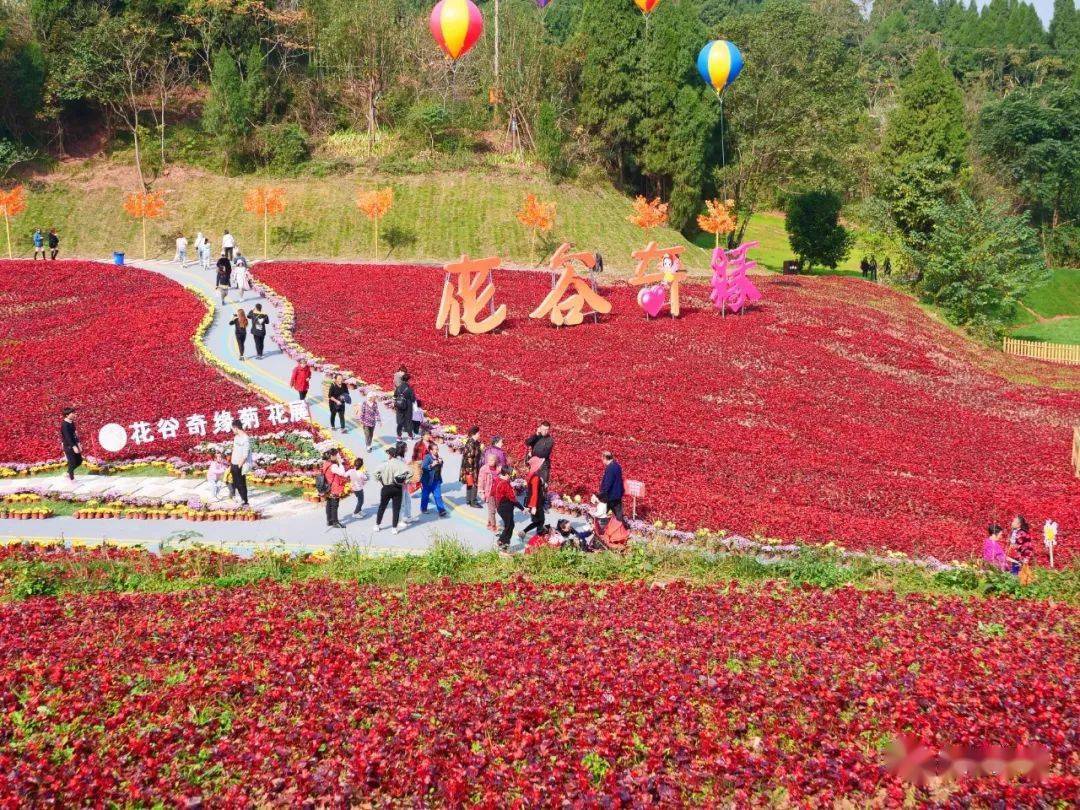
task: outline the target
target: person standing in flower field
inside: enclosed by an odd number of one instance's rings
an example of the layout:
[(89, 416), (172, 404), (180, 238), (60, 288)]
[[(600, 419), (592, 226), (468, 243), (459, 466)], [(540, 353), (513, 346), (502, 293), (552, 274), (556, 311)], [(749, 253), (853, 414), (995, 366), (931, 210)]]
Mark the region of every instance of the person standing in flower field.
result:
[(542, 421), (538, 427), (535, 435), (526, 439), (525, 444), (529, 449), (526, 457), (526, 461), (534, 457), (540, 458), (543, 462), (540, 468), (540, 474), (546, 487), (549, 481), (551, 465), (551, 457), (555, 441), (551, 435), (551, 424), (547, 421)]
[(252, 468), (252, 458), (251, 439), (244, 429), (239, 419), (233, 419), (232, 426), (234, 436), (230, 459), (230, 472), (232, 485), (240, 498), (242, 506), (246, 507), (249, 505), (246, 475)]
[(1009, 571), (1009, 563), (1004, 549), (1001, 544), (1003, 533), (1002, 527), (995, 522), (988, 527), (983, 549), (983, 560), (990, 567), (1000, 571)]
[(602, 458), (604, 466), (604, 471), (597, 496), (598, 501), (606, 504), (609, 510), (620, 522), (625, 523), (622, 501), (624, 494), (624, 485), (623, 472), (621, 466), (611, 451), (603, 451)]
[(83, 459), (75, 421), (76, 415), (76, 408), (68, 407), (63, 410), (61, 426), (61, 433), (62, 445), (67, 465), (67, 473), (69, 480), (74, 481), (74, 471), (83, 464)]
[(1019, 574), (1024, 567), (1030, 565), (1034, 552), (1034, 547), (1028, 523), (1022, 515), (1017, 515), (1012, 522), (1007, 556), (1010, 563), (1012, 573)]
[(481, 463), (482, 447), (478, 437), (480, 432), (480, 427), (474, 426), (469, 429), (466, 439), (462, 448), (462, 456), (459, 480), (465, 487), (466, 493), (466, 504), (471, 507), (482, 508), (481, 504), (477, 499), (477, 479), (480, 471)]
[(363, 429), (367, 450), (370, 451), (372, 446), (375, 427), (382, 422), (375, 391), (368, 391), (364, 399), (358, 408), (356, 416)]
[(312, 372), (311, 368), (305, 360), (300, 360), (293, 370), (290, 379), (290, 387), (297, 391), (299, 401), (305, 401), (310, 387), (310, 383)]
[(54, 227), (50, 229), (48, 237), (48, 244), (50, 251), (50, 260), (56, 260), (58, 253), (60, 240), (56, 228)]
[(256, 304), (252, 310), (248, 312), (248, 318), (251, 324), (251, 332), (255, 346), (257, 359), (263, 358), (267, 326), (269, 322), (269, 316), (263, 312), (262, 304)]
[(39, 253), (42, 260), (46, 260), (45, 238), (40, 227), (34, 230), (32, 238), (34, 250), (33, 259), (37, 261)]

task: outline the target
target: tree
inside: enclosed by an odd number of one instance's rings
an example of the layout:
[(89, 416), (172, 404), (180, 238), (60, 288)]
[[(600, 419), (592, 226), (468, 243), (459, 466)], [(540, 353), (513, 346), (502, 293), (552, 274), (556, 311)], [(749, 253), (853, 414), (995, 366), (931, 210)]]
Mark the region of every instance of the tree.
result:
[(843, 202), (836, 193), (829, 191), (813, 191), (793, 196), (787, 206), (785, 224), (791, 246), (799, 258), (800, 269), (812, 269), (815, 265), (834, 268), (848, 255), (854, 240), (853, 235), (838, 223)]
[(735, 15), (725, 23), (725, 35), (743, 49), (747, 67), (726, 95), (725, 107), (728, 165), (718, 175), (719, 190), (734, 199), (739, 225), (728, 238), (731, 246), (741, 241), (749, 219), (762, 202), (790, 190), (809, 187), (847, 188), (858, 175), (856, 142), (867, 96), (859, 82), (851, 52), (840, 40), (827, 34), (824, 21), (804, 4), (790, 0), (768, 0), (760, 12)]
[(540, 105), (536, 123), (536, 141), (537, 155), (553, 180), (564, 180), (570, 173), (570, 165), (565, 155), (566, 135), (562, 128), (554, 104), (545, 101)]
[(279, 215), (285, 210), (286, 204), (284, 189), (278, 187), (260, 186), (252, 189), (246, 193), (244, 200), (244, 210), (259, 217), (262, 221), (263, 249), (263, 260), (268, 259), (268, 243), (269, 219), (273, 216)]
[(1029, 209), (1034, 224), (1043, 228), (1053, 244), (1052, 232), (1064, 223), (1074, 221), (1080, 214), (1080, 89), (1059, 83), (1049, 83), (1038, 87), (1018, 89), (1001, 100), (987, 104), (981, 112), (978, 139), (979, 148), (1012, 183), (1019, 201)]
[(26, 208), (26, 196), (24, 187), (20, 185), (6, 191), (0, 190), (0, 213), (4, 218), (7, 248), (9, 259), (13, 258), (10, 224), (10, 219), (22, 213)]
[(123, 204), (125, 212), (131, 217), (140, 221), (141, 227), (143, 260), (148, 259), (147, 240), (147, 220), (157, 219), (163, 216), (165, 208), (164, 198), (157, 192), (140, 191), (127, 195)]
[(995, 336), (1012, 320), (1017, 303), (1028, 289), (1044, 282), (1048, 277), (1035, 232), (1027, 223), (1027, 217), (1011, 215), (998, 203), (977, 203), (965, 194), (954, 204), (942, 203), (935, 211), (935, 226), (922, 248), (913, 252), (913, 259), (921, 273), (916, 289), (922, 300), (940, 307), (951, 321), (986, 337)]
[(697, 223), (701, 230), (714, 235), (715, 247), (719, 248), (721, 236), (728, 234), (735, 230), (736, 222), (733, 212), (734, 201), (730, 200), (722, 202), (718, 200), (706, 200), (706, 213), (697, 217)]
[(248, 105), (250, 98), (235, 59), (222, 47), (215, 54), (210, 75), (210, 89), (203, 111), (203, 126), (218, 142), (224, 156), (226, 172), (246, 136), (251, 112)]
[(393, 203), (393, 190), (390, 186), (382, 189), (362, 190), (357, 192), (357, 208), (373, 222), (373, 230), (375, 254), (378, 258), (379, 248), (379, 225), (381, 220), (389, 211)]
[(554, 227), (556, 212), (556, 203), (539, 200), (535, 194), (529, 193), (524, 198), (522, 207), (516, 214), (517, 219), (530, 231), (530, 242), (531, 250), (535, 252), (536, 239), (540, 232), (548, 232)]

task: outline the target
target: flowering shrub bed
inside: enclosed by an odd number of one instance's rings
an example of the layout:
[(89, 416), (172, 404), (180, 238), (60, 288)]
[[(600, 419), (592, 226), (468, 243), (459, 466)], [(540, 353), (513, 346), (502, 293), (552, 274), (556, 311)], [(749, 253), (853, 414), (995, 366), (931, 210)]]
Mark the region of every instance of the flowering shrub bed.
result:
[[(62, 407), (76, 405), (85, 456), (106, 460), (133, 459), (191, 460), (189, 451), (206, 437), (189, 435), (182, 422), (189, 413), (210, 413), (262, 405), (261, 398), (249, 393), (206, 364), (206, 357), (193, 346), (193, 337), (210, 322), (206, 304), (183, 287), (155, 273), (85, 261), (51, 262), (46, 273), (29, 262), (0, 261), (0, 384), (5, 403), (0, 432), (0, 464), (18, 467), (61, 458), (59, 425)], [(107, 422), (156, 424), (165, 417), (182, 420), (176, 438), (164, 438), (155, 431), (151, 443), (130, 443), (118, 454), (106, 454), (97, 446), (97, 429)]]
[[(683, 318), (647, 321), (624, 284), (605, 290), (615, 311), (600, 322), (562, 330), (526, 317), (551, 288), (547, 274), (496, 272), (496, 302), (509, 305), (508, 325), (498, 334), (447, 339), (433, 328), (444, 275), (432, 267), (278, 263), (261, 266), (259, 277), (293, 304), (297, 344), (388, 389), (392, 372), (406, 362), (427, 413), (461, 428), (478, 423), (486, 436), (503, 434), (513, 458), (521, 460), (523, 438), (545, 417), (556, 426), (553, 490), (572, 495), (594, 491), (600, 476), (599, 452), (610, 447), (621, 459), (627, 477), (645, 481), (647, 518), (675, 521), (682, 529), (707, 528), (944, 557), (966, 558), (979, 551), (983, 526), (1023, 512), (1037, 528), (1046, 517), (1058, 520), (1064, 537), (1080, 528), (1080, 488), (1068, 464), (1072, 425), (1080, 416), (1080, 372), (995, 356), (932, 322), (904, 296), (866, 282), (839, 279), (775, 278), (760, 281), (765, 301), (743, 316), (722, 318), (712, 309), (705, 285), (684, 285)], [(1050, 377), (1066, 389), (1008, 383), (1000, 374)], [(1057, 548), (1058, 560), (1069, 556), (1068, 541)]]
[[(901, 801), (1013, 806), (1069, 804), (1080, 789), (1080, 718), (1075, 697), (1077, 610), (1044, 602), (937, 600), (881, 592), (595, 585), (540, 587), (522, 582), (489, 586), (422, 586), (399, 591), (313, 581), (298, 586), (266, 586), (160, 595), (101, 595), (0, 604), (0, 805), (293, 805), (552, 805), (565, 796), (584, 806), (665, 804), (833, 806), (840, 799), (899, 807)], [(887, 741), (906, 732), (936, 751), (958, 745), (1038, 746), (1050, 758), (1044, 781), (971, 779), (927, 789), (907, 785), (881, 764)]]

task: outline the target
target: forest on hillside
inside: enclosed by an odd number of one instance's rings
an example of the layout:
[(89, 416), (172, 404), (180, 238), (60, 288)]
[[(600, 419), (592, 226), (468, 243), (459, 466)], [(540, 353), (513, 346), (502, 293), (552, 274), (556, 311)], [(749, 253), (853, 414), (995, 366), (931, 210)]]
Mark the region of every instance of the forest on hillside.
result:
[[(140, 182), (149, 189), (170, 163), (195, 164), (225, 174), (345, 171), (361, 162), (390, 174), (469, 166), (474, 155), (518, 148), (556, 179), (584, 183), (605, 175), (625, 191), (667, 201), (671, 224), (690, 235), (708, 199), (731, 200), (740, 225), (728, 238), (735, 244), (754, 211), (785, 208), (790, 223), (811, 222), (791, 243), (808, 264), (834, 264), (852, 243), (843, 223), (859, 225), (865, 243), (894, 259), (895, 278), (962, 325), (991, 335), (1009, 320), (1020, 295), (1054, 266), (1080, 265), (1080, 15), (1073, 0), (1056, 0), (1051, 24), (1045, 29), (1032, 6), (1018, 0), (993, 0), (982, 9), (953, 0), (661, 0), (648, 17), (630, 0), (477, 0), (486, 29), (473, 50), (452, 64), (437, 47), (427, 27), (433, 0), (0, 0), (0, 182), (10, 184), (30, 165), (85, 152), (88, 142), (129, 148)], [(741, 49), (747, 66), (720, 103), (694, 66), (698, 51), (711, 39), (728, 39)]]

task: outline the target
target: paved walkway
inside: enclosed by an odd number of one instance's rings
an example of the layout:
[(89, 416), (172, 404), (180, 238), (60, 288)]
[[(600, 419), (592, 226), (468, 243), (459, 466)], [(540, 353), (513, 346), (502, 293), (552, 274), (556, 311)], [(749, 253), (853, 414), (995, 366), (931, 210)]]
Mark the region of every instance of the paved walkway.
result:
[[(98, 542), (104, 539), (155, 546), (176, 531), (192, 531), (206, 534), (206, 539), (242, 553), (261, 546), (281, 544), (290, 549), (325, 549), (341, 542), (386, 551), (415, 551), (427, 548), (436, 532), (454, 536), (476, 551), (493, 548), (493, 537), (486, 527), (486, 513), (464, 505), (464, 490), (458, 479), (461, 455), (447, 452), (444, 467), (444, 496), (450, 516), (440, 520), (432, 508), (427, 515), (419, 515), (419, 497), (413, 497), (412, 510), (416, 523), (400, 526), (401, 532), (395, 535), (389, 529), (389, 516), (385, 517), (383, 531), (374, 533), (374, 512), (378, 502), (378, 486), (372, 475), (386, 458), (386, 448), (393, 445), (394, 414), (383, 408), (376, 444), (369, 453), (365, 450), (363, 433), (351, 419), (346, 433), (334, 432), (333, 437), (354, 454), (364, 455), (371, 479), (365, 491), (366, 508), (362, 519), (345, 519), (355, 503), (351, 496), (340, 504), (344, 530), (326, 528), (323, 506), (295, 500), (287, 507), (268, 494), (252, 488), (252, 503), (272, 505), (268, 519), (252, 522), (199, 523), (182, 521), (78, 520), (69, 517), (40, 520), (0, 520), (0, 542), (19, 538), (63, 536), (85, 542)], [(263, 359), (240, 359), (229, 322), (239, 303), (237, 291), (231, 291), (223, 308), (214, 285), (214, 271), (201, 270), (197, 265), (180, 266), (172, 261), (133, 262), (130, 270), (118, 268), (117, 272), (154, 271), (212, 298), (218, 310), (203, 342), (216, 357), (282, 403), (295, 400), (296, 394), (288, 385), (294, 362), (282, 353), (272, 339), (283, 315), (269, 299), (260, 299), (257, 292), (249, 292), (243, 303), (247, 310), (260, 301), (271, 320)], [(314, 372), (308, 400), (313, 421), (329, 428), (329, 413), (323, 398), (323, 374)], [(198, 480), (141, 478), (137, 486), (179, 491), (190, 485), (198, 491)], [(120, 489), (121, 476), (78, 476), (81, 486)], [(50, 477), (5, 481), (3, 491), (29, 486), (41, 486)], [(247, 352), (255, 352), (249, 336)], [(257, 281), (259, 274), (257, 263), (252, 270)], [(518, 513), (519, 522), (524, 526), (524, 514)], [(387, 369), (387, 386), (393, 370)]]

